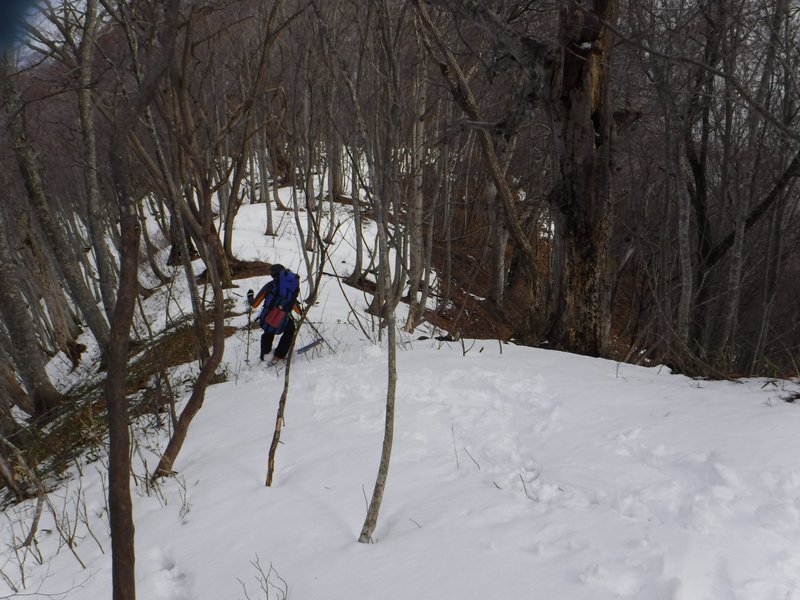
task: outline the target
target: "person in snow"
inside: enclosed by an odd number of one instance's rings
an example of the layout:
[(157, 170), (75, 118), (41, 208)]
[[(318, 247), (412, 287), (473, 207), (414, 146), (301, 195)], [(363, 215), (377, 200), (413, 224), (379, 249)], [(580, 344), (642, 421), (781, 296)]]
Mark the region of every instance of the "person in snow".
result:
[(273, 356), (272, 363), (279, 362), (285, 358), (289, 350), (295, 331), (295, 325), (292, 316), (292, 312), (295, 307), (299, 290), (299, 277), (294, 273), (276, 262), (270, 268), (271, 281), (267, 282), (255, 295), (252, 289), (247, 291), (247, 300), (250, 306), (257, 307), (264, 304), (257, 318), (259, 325), (263, 331), (260, 344), (260, 360), (264, 360), (265, 356), (271, 351), (275, 335), (281, 335)]

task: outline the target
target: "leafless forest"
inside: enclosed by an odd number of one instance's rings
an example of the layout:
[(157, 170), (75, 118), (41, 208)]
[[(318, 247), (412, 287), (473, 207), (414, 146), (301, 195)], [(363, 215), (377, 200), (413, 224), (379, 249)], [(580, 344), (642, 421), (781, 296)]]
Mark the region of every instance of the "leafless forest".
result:
[[(60, 352), (76, 365), (87, 358), (78, 337), (87, 330), (99, 344), (111, 435), (111, 487), (126, 480), (129, 352), (149, 342), (129, 333), (137, 301), (178, 272), (213, 289), (214, 303), (196, 293), (186, 325), (202, 369), (183, 419), (190, 420), (222, 359), (225, 335), (222, 290), (251, 268), (232, 253), (233, 220), (241, 203), (264, 203), (268, 235), (273, 235), (273, 211), (292, 210), (305, 231), (309, 280), (322, 268), (323, 247), (333, 238), (332, 205), (350, 204), (355, 222), (375, 221), (378, 240), (366, 240), (346, 283), (370, 291), (392, 341), (397, 306), (407, 306), (406, 330), (428, 321), (453, 337), (487, 337), (646, 364), (663, 363), (692, 376), (796, 376), (800, 345), (800, 123), (800, 8), (794, 0), (368, 0), (87, 0), (47, 4), (25, 47), (5, 54), (1, 68), (0, 211), (0, 427), (3, 476), (9, 491), (24, 496), (14, 472), (33, 430), (81, 394), (58, 390), (43, 367)], [(170, 247), (167, 265), (140, 223), (154, 214)], [(294, 207), (282, 204), (276, 189), (289, 184), (298, 190)], [(178, 438), (166, 451), (159, 472), (167, 473), (181, 445)], [(127, 573), (115, 573), (122, 599)], [(195, 257), (202, 259), (203, 273), (192, 270)], [(123, 499), (111, 516), (125, 513)]]

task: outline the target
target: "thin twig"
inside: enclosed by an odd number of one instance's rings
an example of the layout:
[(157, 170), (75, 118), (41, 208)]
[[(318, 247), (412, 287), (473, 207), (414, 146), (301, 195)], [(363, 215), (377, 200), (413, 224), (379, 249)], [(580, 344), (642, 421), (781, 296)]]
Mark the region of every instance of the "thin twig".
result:
[(466, 447), (464, 449), (470, 459), (474, 462), (478, 469), (479, 470), (481, 470), (481, 466), (479, 464), (469, 452)]
[(526, 496), (527, 497), (531, 500), (535, 502), (538, 502), (538, 498), (531, 496), (528, 491), (527, 488), (525, 481), (521, 474), (519, 474), (519, 477), (522, 483), (523, 489)]
[(457, 450), (455, 436), (454, 431), (454, 427), (455, 426), (451, 425), (451, 432), (453, 441), (453, 445), (455, 458), (457, 470), (460, 468), (458, 455)]

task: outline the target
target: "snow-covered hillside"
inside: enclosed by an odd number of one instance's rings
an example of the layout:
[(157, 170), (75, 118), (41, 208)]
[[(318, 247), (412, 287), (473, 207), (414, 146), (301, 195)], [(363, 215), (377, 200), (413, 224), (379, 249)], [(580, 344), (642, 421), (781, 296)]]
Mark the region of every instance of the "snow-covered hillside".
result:
[[(386, 350), (364, 336), (355, 318), (370, 332), (363, 295), (329, 278), (309, 318), (328, 343), (295, 360), (274, 486), (265, 488), (266, 460), (284, 379), (257, 359), (257, 333), (250, 335), (250, 363), (246, 363), (248, 335), (243, 331), (230, 338), (225, 358), (229, 381), (212, 387), (175, 466), (179, 474), (153, 493), (135, 486), (138, 597), (147, 600), (244, 600), (289, 598), (293, 600), (540, 600), (800, 600), (800, 407), (781, 401), (788, 391), (764, 379), (735, 382), (694, 381), (660, 368), (647, 368), (488, 341), (440, 342), (405, 337), (400, 356), (394, 453), (374, 545), (357, 544), (378, 465), (384, 418)], [(74, 553), (60, 543), (48, 510), (42, 516), (37, 539), (43, 565), (29, 553), (22, 572), (12, 545), (27, 533), (35, 502), (9, 511), (3, 526), (1, 597), (13, 596), (12, 581), (20, 597), (98, 600), (111, 597), (111, 571), (102, 458), (86, 464), (51, 500), (52, 507), (77, 529)], [(292, 218), (285, 218), (279, 238), (263, 238), (263, 207), (243, 206), (235, 243), (240, 257), (282, 263), (303, 273)], [(155, 465), (155, 446), (165, 438), (142, 438), (136, 472)], [(245, 290), (263, 285), (266, 274), (227, 292), (241, 305)], [(348, 274), (346, 245), (333, 252), (332, 267)], [(245, 314), (230, 322), (243, 327)], [(306, 327), (301, 340), (315, 337)]]

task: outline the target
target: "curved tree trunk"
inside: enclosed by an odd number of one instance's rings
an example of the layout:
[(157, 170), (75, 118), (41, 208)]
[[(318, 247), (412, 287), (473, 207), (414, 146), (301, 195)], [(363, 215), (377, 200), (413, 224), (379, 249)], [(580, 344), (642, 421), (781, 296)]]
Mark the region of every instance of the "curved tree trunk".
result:
[[(224, 349), (225, 335), (224, 330), (225, 308), (221, 281), (216, 271), (216, 266), (219, 260), (218, 255), (207, 262), (208, 272), (214, 295), (214, 329), (213, 348), (209, 357), (202, 362), (201, 370), (193, 387), (192, 393), (186, 405), (180, 415), (174, 431), (162, 456), (152, 476), (153, 480), (170, 475), (175, 461), (180, 451), (188, 433), (189, 427), (196, 414), (202, 407), (205, 396), (205, 392), (222, 360)], [(205, 345), (205, 331), (201, 331), (202, 339), (198, 340), (201, 345)], [(212, 246), (212, 253), (219, 253), (221, 249), (216, 246)]]
[[(230, 176), (231, 181), (225, 186), (227, 193), (227, 201), (225, 207), (223, 229), (223, 246), (226, 260), (229, 264), (236, 261), (233, 251), (232, 245), (233, 241), (233, 230), (235, 219), (243, 200), (243, 196), (241, 192), (242, 183), (247, 173), (246, 167), (248, 160), (249, 144), (246, 144), (241, 148)], [(245, 137), (249, 139), (250, 133), (248, 128), (245, 132)]]

